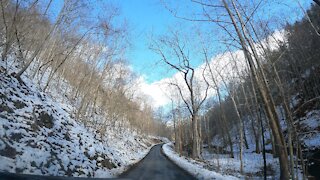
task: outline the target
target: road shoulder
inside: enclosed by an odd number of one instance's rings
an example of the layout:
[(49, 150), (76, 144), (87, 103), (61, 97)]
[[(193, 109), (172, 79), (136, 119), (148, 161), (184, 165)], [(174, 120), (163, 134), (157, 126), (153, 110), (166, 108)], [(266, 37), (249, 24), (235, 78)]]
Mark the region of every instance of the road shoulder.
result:
[(225, 180), (239, 179), (236, 177), (227, 175), (223, 175), (216, 172), (205, 169), (201, 163), (190, 158), (187, 158), (183, 156), (180, 156), (172, 149), (173, 143), (167, 143), (162, 146), (162, 151), (165, 156), (171, 161), (189, 174), (198, 179), (218, 179)]

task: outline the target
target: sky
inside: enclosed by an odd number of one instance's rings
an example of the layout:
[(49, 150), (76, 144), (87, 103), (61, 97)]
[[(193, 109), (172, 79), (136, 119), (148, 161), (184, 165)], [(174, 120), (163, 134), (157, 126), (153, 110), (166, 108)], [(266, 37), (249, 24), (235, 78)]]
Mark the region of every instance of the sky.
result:
[[(143, 76), (148, 83), (152, 83), (171, 76), (175, 73), (167, 70), (167, 67), (164, 67), (158, 64), (159, 56), (152, 52), (149, 48), (151, 37), (155, 37), (161, 35), (166, 34), (170, 28), (174, 27), (178, 23), (183, 25), (181, 26), (189, 26), (191, 23), (177, 18), (164, 7), (163, 3), (159, 0), (121, 0), (117, 1), (110, 1), (120, 8), (120, 15), (127, 20), (129, 24), (130, 34), (130, 40), (132, 44), (131, 48), (128, 50), (127, 57), (132, 67), (138, 74)], [(177, 0), (170, 3), (171, 7), (179, 7), (178, 11), (182, 14), (189, 14), (186, 12), (193, 11), (197, 6), (187, 5), (188, 0)], [(296, 0), (284, 0), (282, 5), (269, 7), (276, 11), (285, 13), (290, 10), (282, 9), (285, 3), (292, 4), (293, 1), (296, 5)], [(303, 0), (300, 0), (303, 5), (307, 7), (308, 2)], [(179, 6), (179, 3), (183, 3), (184, 5)]]
[(122, 0), (115, 3), (120, 6), (122, 15), (127, 19), (130, 27), (133, 31), (130, 35), (130, 39), (133, 43), (127, 54), (128, 59), (135, 72), (145, 76), (145, 80), (150, 83), (160, 80), (165, 77), (161, 74), (161, 67), (157, 67), (157, 63), (159, 58), (156, 54), (149, 49), (150, 38), (155, 34), (160, 34), (164, 33), (167, 29), (175, 20), (169, 12), (161, 6), (159, 2), (155, 1), (145, 0), (139, 0), (135, 1), (131, 0)]
[[(168, 71), (168, 68), (159, 63), (159, 56), (151, 51), (149, 47), (153, 39), (158, 37), (167, 33), (169, 29), (173, 29), (177, 25), (184, 27), (190, 26), (191, 23), (180, 20), (175, 17), (164, 7), (163, 3), (159, 0), (123, 0), (119, 1), (115, 1), (115, 5), (118, 5), (120, 8), (120, 12), (121, 16), (127, 20), (131, 31), (129, 37), (132, 45), (127, 54), (127, 58), (134, 71), (143, 77), (147, 83), (153, 83), (159, 81), (164, 78), (168, 78), (174, 74), (174, 71)], [(176, 1), (172, 1), (174, 5), (178, 5), (182, 1), (180, 0)], [(180, 8), (181, 12), (185, 12), (189, 10), (185, 7)]]
[[(131, 45), (126, 54), (126, 59), (128, 60), (130, 68), (138, 75), (140, 84), (141, 91), (149, 97), (155, 107), (167, 106), (170, 102), (167, 96), (169, 90), (163, 85), (176, 76), (177, 76), (176, 72), (167, 67), (159, 63), (160, 57), (149, 49), (151, 39), (167, 34), (168, 30), (179, 27), (182, 32), (188, 34), (191, 28), (196, 27), (204, 28), (205, 31), (212, 29), (212, 25), (209, 23), (201, 23), (193, 23), (176, 18), (165, 7), (161, 0), (107, 0), (120, 9), (120, 19), (124, 20), (128, 23), (129, 35), (129, 40)], [(288, 20), (293, 23), (297, 17), (301, 17), (302, 13), (298, 5), (297, 0), (263, 0), (273, 5), (266, 5), (261, 13), (261, 18), (269, 18), (277, 15), (281, 17), (280, 20)], [(196, 15), (189, 13), (200, 11), (199, 6), (196, 6), (188, 0), (180, 0), (170, 1), (162, 0), (166, 2), (170, 2), (170, 7), (174, 7), (182, 16)], [(306, 0), (299, 0), (303, 7), (307, 8), (312, 1)], [(57, 0), (56, 6), (53, 11), (57, 11), (57, 7), (61, 6), (61, 0)], [(212, 44), (212, 47), (217, 49), (221, 48), (221, 44)], [(219, 50), (216, 54), (212, 54), (212, 60), (217, 59), (216, 56), (219, 56)], [(200, 62), (193, 62), (195, 67), (199, 67), (203, 64)], [(251, 0), (242, 0), (249, 2), (257, 3), (259, 1)], [(278, 3), (271, 3), (273, 2), (280, 2)]]
[[(114, 3), (119, 6), (121, 11), (121, 15), (127, 19), (133, 30), (131, 36), (132, 46), (127, 53), (127, 57), (133, 70), (140, 76), (141, 86), (142, 91), (153, 99), (154, 103), (154, 106), (159, 107), (169, 105), (171, 100), (167, 97), (168, 91), (164, 84), (174, 77), (177, 73), (174, 71), (170, 71), (162, 64), (157, 63), (160, 57), (149, 49), (150, 38), (168, 33), (168, 29), (174, 27), (177, 23), (183, 27), (189, 26), (192, 23), (178, 19), (164, 7), (160, 0), (121, 0)], [(281, 4), (277, 4), (270, 6), (266, 6), (262, 16), (265, 17), (271, 17), (276, 13), (282, 14), (283, 19), (289, 19), (290, 22), (294, 22), (295, 18), (301, 16), (302, 11), (292, 11), (292, 9), (297, 9), (298, 7), (297, 0), (282, 0)], [(178, 0), (170, 2), (173, 7), (177, 7), (180, 13), (190, 15), (190, 13), (188, 12), (197, 11), (196, 7), (188, 5), (189, 0)], [(300, 0), (300, 2), (306, 9), (310, 4), (311, 2)], [(200, 67), (202, 63), (197, 63), (196, 66)], [(204, 28), (211, 28), (209, 25)], [(291, 5), (289, 8), (287, 4)], [(215, 54), (216, 57), (219, 54)]]

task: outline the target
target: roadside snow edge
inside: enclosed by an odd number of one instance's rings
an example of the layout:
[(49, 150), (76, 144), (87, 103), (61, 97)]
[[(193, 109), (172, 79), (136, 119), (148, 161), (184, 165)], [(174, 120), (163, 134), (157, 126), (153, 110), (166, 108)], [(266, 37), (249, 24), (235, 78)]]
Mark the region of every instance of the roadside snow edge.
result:
[(181, 157), (171, 148), (173, 145), (173, 143), (167, 143), (162, 146), (162, 147), (164, 154), (172, 161), (180, 167), (182, 168), (194, 176), (198, 179), (204, 180), (209, 179), (227, 180), (234, 179), (238, 179), (238, 178), (231, 176), (219, 174), (219, 173), (206, 169), (198, 164), (193, 163), (189, 161), (184, 157), (183, 156)]

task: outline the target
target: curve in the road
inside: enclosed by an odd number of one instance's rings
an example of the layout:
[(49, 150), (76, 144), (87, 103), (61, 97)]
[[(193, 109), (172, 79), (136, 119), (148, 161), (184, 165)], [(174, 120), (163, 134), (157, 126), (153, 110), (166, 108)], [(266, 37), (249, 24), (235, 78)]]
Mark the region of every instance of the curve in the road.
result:
[(124, 178), (139, 180), (181, 180), (195, 180), (195, 178), (169, 160), (162, 154), (161, 150), (162, 144), (160, 144), (155, 146), (151, 149), (149, 153), (144, 159), (131, 169), (119, 177)]

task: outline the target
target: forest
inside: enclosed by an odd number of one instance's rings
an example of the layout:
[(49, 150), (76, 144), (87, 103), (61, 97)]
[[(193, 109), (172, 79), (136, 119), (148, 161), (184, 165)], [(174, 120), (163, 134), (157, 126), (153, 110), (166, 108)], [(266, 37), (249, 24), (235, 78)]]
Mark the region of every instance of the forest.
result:
[[(211, 62), (208, 47), (201, 45), (204, 66), (198, 74), (191, 65), (192, 57), (188, 56), (189, 50), (185, 48), (185, 41), (175, 33), (170, 36), (159, 40), (159, 44), (153, 49), (160, 54), (164, 63), (183, 74), (183, 83), (171, 82), (170, 84), (178, 89), (181, 99), (176, 102), (178, 106), (171, 111), (174, 124), (175, 149), (179, 154), (198, 159), (202, 158), (201, 154), (204, 150), (218, 154), (228, 154), (232, 158), (239, 156), (240, 162), (239, 173), (244, 173), (243, 156), (248, 150), (263, 155), (264, 163), (264, 174), (267, 175), (266, 153), (270, 153), (275, 157), (279, 158), (281, 175), (280, 179), (294, 179), (307, 178), (307, 174), (317, 175), (319, 151), (319, 147), (310, 141), (318, 139), (318, 125), (312, 125), (310, 119), (314, 118), (315, 124), (319, 122), (318, 114), (319, 108), (319, 52), (320, 28), (319, 5), (313, 4), (304, 14), (303, 18), (298, 20), (291, 24), (287, 22), (283, 25), (283, 31), (280, 39), (276, 32), (272, 30), (272, 22), (259, 21), (259, 14), (256, 20), (253, 15), (246, 11), (239, 1), (230, 1), (231, 5), (224, 0), (222, 5), (193, 1), (194, 3), (204, 7), (203, 15), (209, 23), (218, 23), (230, 37), (229, 48), (220, 61), (228, 61), (225, 63)], [(224, 19), (214, 19), (214, 15), (208, 13), (210, 8), (217, 9), (224, 7), (231, 24)], [(237, 53), (232, 52), (232, 46), (239, 47), (243, 52), (243, 57)], [(199, 21), (199, 19), (180, 17), (174, 12), (173, 14), (188, 21)], [(302, 170), (305, 177), (299, 177), (297, 169)], [(208, 96), (211, 88), (214, 92), (214, 96)], [(170, 48), (171, 52), (164, 50), (164, 46)], [(215, 168), (220, 169), (219, 163), (214, 164)]]

